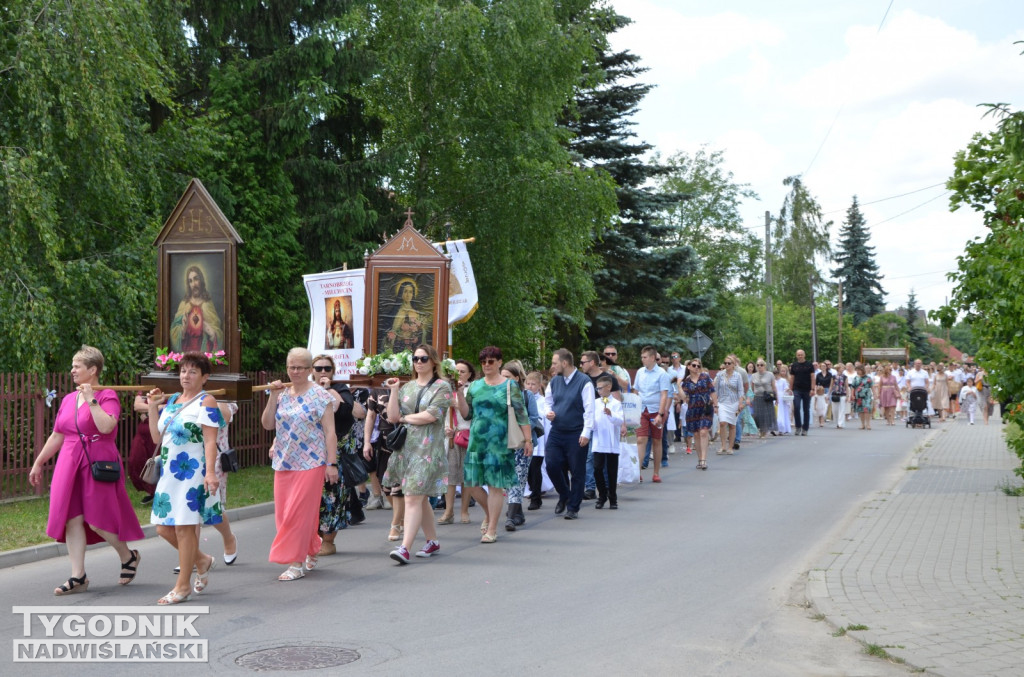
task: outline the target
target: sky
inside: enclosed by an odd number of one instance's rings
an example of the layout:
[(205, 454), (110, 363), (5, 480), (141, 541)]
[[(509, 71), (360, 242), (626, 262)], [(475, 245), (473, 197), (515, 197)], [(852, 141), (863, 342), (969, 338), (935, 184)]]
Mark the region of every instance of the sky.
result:
[(777, 215), (788, 190), (781, 184), (786, 176), (799, 175), (823, 209), (835, 245), (853, 195), (857, 195), (870, 232), (888, 308), (904, 306), (912, 288), (922, 309), (932, 310), (944, 304), (955, 286), (946, 279), (969, 240), (985, 234), (980, 215), (965, 208), (951, 213), (945, 182), (952, 175), (955, 152), (965, 148), (975, 133), (992, 131), (994, 124), (978, 104), (1001, 102), (1020, 108), (1024, 73), (1024, 29), (1024, 3), (1020, 0), (828, 0), (719, 0), (711, 3), (686, 0), (610, 0), (614, 8), (635, 22), (611, 36), (612, 49), (634, 52), (648, 70), (639, 80), (655, 85), (634, 117), (636, 135), (664, 156), (701, 149), (721, 150), (736, 182), (750, 185), (761, 199), (745, 201), (742, 211), (745, 224), (763, 238), (765, 210)]

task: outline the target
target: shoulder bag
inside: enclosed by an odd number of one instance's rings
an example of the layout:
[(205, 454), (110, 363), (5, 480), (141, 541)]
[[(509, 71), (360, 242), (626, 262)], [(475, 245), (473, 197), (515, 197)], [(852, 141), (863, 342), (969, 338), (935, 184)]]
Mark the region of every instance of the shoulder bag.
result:
[(508, 420), (507, 443), (507, 448), (515, 450), (522, 449), (525, 444), (525, 437), (518, 423), (511, 401), (510, 391), (511, 387), (511, 380), (506, 380), (506, 397)]
[[(407, 428), (405, 424), (396, 424), (392, 431), (388, 433), (386, 441), (389, 450), (393, 452), (400, 451), (404, 445), (407, 435)], [(438, 378), (434, 375), (425, 387), (421, 388), (413, 413), (419, 413), (420, 404), (425, 393)]]
[(78, 418), (79, 408), (76, 401), (76, 409), (74, 415), (76, 430), (80, 439), (84, 452), (90, 464), (91, 473), (94, 480), (107, 483), (113, 483), (119, 481), (121, 473), (120, 459), (113, 461), (100, 461), (92, 462), (89, 453), (89, 441), (80, 429)]
[(369, 477), (366, 467), (360, 455), (356, 452), (355, 441), (351, 433), (343, 443), (339, 444), (339, 450), (338, 459), (343, 481), (345, 487), (353, 488), (367, 481)]

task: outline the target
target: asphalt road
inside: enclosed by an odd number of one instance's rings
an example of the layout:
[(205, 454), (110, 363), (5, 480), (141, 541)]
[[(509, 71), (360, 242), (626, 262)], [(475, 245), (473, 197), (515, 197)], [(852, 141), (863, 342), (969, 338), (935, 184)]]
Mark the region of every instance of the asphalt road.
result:
[[(619, 511), (597, 510), (587, 501), (577, 522), (554, 517), (552, 497), (515, 533), (500, 532), (496, 545), (479, 544), (480, 508), (472, 509), (473, 523), (439, 527), (441, 555), (402, 567), (388, 559), (387, 511), (368, 512), (368, 521), (338, 535), (339, 554), (321, 559), (320, 569), (290, 584), (275, 581), (283, 567), (265, 561), (275, 527), (272, 515), (236, 523), (240, 545), (238, 564), (213, 570), (208, 590), (176, 610), (210, 606), (194, 625), (209, 647), (209, 663), (74, 663), (74, 675), (213, 673), (251, 674), (252, 652), (300, 646), (303, 650), (271, 652), (271, 657), (293, 666), (306, 659), (307, 674), (534, 675), (902, 675), (908, 670), (865, 655), (851, 638), (837, 636), (804, 605), (803, 584), (807, 570), (831, 548), (859, 505), (892, 487), (927, 432), (876, 424), (875, 431), (812, 429), (809, 437), (747, 441), (735, 456), (709, 456), (709, 471), (697, 472), (695, 457), (673, 453), (662, 484), (620, 487)], [(176, 553), (161, 540), (151, 539), (139, 545), (143, 558), (138, 579), (126, 589), (116, 585), (117, 557), (109, 547), (87, 553), (87, 568), (93, 585), (86, 594), (54, 599), (51, 589), (68, 577), (67, 559), (56, 559), (0, 570), (0, 593), (9, 606), (151, 605), (171, 587)], [(13, 663), (12, 641), (0, 641), (0, 663), (5, 674), (52, 675), (70, 668), (66, 664)], [(0, 639), (24, 638), (21, 615), (0, 615)], [(210, 553), (221, 554), (219, 535), (210, 528), (202, 534)], [(356, 658), (353, 662), (319, 669), (314, 664)]]

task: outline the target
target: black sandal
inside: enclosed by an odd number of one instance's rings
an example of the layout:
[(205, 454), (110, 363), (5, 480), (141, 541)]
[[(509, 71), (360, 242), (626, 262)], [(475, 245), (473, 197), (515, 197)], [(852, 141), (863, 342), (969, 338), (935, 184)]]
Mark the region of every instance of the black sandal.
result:
[(88, 589), (89, 582), (85, 573), (79, 578), (71, 577), (62, 585), (54, 590), (54, 596), (60, 596), (84, 592)]
[(128, 561), (121, 564), (121, 571), (119, 583), (121, 585), (127, 585), (132, 582), (136, 574), (137, 568), (141, 560), (140, 554), (138, 550), (133, 550), (131, 558)]

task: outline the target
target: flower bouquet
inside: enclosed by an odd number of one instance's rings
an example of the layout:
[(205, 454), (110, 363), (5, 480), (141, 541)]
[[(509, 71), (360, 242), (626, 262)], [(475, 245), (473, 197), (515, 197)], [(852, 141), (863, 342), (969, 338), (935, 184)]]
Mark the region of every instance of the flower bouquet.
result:
[[(165, 347), (161, 347), (156, 349), (156, 355), (155, 364), (158, 369), (164, 371), (172, 371), (177, 369), (184, 354), (172, 351)], [(203, 354), (210, 360), (211, 365), (218, 366), (227, 365), (226, 353), (223, 349), (214, 353), (206, 352)]]
[[(406, 350), (396, 353), (388, 351), (375, 355), (359, 357), (356, 361), (356, 373), (361, 376), (391, 375), (402, 376), (408, 376), (413, 373), (412, 360), (413, 351)], [(442, 359), (441, 372), (447, 376), (457, 375), (455, 363), (451, 358)]]

